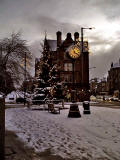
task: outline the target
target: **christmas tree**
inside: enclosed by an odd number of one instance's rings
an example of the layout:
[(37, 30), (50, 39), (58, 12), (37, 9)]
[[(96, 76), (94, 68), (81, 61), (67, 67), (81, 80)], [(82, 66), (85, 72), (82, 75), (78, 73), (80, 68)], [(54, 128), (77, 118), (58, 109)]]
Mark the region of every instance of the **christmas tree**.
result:
[(52, 55), (50, 49), (48, 42), (46, 38), (47, 37), (45, 37), (43, 49), (41, 63), (42, 63), (41, 72), (39, 78), (39, 83), (38, 87), (43, 88), (44, 88), (46, 96), (47, 97), (51, 99), (55, 98), (58, 99), (62, 98), (61, 83), (60, 84), (59, 73), (59, 69), (57, 64), (55, 63), (53, 63)]

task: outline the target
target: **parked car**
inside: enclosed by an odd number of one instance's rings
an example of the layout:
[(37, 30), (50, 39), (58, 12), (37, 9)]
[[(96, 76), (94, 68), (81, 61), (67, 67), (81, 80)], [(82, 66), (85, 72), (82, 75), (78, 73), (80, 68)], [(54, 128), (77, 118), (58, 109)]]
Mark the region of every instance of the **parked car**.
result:
[(119, 98), (115, 97), (114, 98), (113, 96), (112, 101), (119, 101)]
[(34, 95), (34, 96), (32, 100), (32, 103), (36, 105), (39, 104), (44, 104), (45, 103), (44, 98), (45, 100), (45, 94), (38, 94)]
[(22, 98), (24, 97), (19, 97), (16, 99), (16, 103), (22, 103), (26, 102), (26, 99)]
[(92, 95), (90, 97), (90, 101), (96, 101), (96, 97)]
[(111, 98), (113, 97), (109, 96), (105, 96), (105, 101), (111, 101)]

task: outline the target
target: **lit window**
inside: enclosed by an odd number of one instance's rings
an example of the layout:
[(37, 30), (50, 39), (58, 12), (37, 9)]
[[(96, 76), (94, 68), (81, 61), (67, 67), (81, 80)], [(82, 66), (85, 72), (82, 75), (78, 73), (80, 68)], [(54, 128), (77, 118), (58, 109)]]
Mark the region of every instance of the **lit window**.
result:
[(64, 82), (72, 82), (72, 76), (67, 74), (65, 75), (64, 76)]
[(64, 70), (67, 71), (72, 71), (73, 70), (72, 67), (72, 63), (64, 63)]

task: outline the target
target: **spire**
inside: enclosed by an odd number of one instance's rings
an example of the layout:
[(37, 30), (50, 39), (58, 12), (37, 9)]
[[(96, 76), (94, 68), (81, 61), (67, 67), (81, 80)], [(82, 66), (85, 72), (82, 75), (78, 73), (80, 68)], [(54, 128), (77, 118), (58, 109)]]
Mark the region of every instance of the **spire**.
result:
[(47, 31), (45, 29), (45, 33), (44, 46), (44, 51), (48, 51), (49, 49), (49, 45), (47, 39)]
[(45, 41), (47, 38), (47, 31), (45, 29)]

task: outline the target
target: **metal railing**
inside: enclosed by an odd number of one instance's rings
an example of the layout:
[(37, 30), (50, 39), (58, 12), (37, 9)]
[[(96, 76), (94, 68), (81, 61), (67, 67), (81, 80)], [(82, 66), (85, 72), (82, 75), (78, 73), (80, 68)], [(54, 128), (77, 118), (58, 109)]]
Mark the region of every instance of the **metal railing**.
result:
[(30, 104), (30, 102), (27, 102), (27, 107), (29, 108), (33, 106), (36, 107), (34, 106), (44, 107), (42, 108), (47, 109), (48, 106), (45, 105), (47, 105), (51, 103), (52, 103), (56, 106), (59, 106), (62, 110), (64, 107), (64, 99), (59, 99), (61, 100), (32, 100)]

